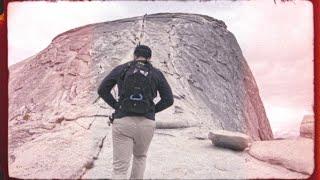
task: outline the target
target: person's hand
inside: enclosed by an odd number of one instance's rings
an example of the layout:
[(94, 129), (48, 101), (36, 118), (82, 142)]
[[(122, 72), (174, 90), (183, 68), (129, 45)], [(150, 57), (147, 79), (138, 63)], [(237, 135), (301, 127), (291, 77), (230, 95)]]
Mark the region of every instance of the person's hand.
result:
[(109, 117), (108, 125), (110, 126), (113, 122), (114, 120), (114, 113), (112, 113)]
[(115, 110), (118, 110), (120, 106), (120, 102), (116, 102), (118, 103), (115, 103)]

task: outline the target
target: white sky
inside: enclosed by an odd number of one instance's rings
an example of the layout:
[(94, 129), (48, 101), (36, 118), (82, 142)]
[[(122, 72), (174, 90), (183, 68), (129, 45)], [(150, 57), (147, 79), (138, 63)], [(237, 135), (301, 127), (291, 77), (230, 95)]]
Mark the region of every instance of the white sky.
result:
[(88, 24), (141, 15), (162, 12), (180, 12), (205, 14), (224, 21), (228, 27), (228, 30), (234, 33), (259, 86), (260, 94), (265, 106), (269, 120), (274, 131), (284, 131), (292, 127), (297, 134), (299, 128), (299, 124), (302, 119), (303, 115), (312, 113), (313, 97), (313, 31), (312, 6), (310, 2), (297, 0), (293, 2), (273, 4), (273, 0), (261, 0), (257, 1), (240, 1), (235, 2), (229, 1), (195, 2), (170, 2), (166, 1), (156, 2), (117, 1), (107, 2), (57, 2), (53, 3), (47, 2), (17, 2), (9, 3), (8, 10), (8, 24), (9, 66), (34, 55), (48, 46), (55, 36), (72, 28)]

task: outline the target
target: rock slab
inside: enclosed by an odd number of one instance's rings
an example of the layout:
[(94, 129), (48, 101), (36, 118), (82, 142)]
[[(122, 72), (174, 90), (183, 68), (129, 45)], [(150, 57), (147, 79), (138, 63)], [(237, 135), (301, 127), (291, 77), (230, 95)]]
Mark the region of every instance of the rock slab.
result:
[(309, 175), (313, 173), (314, 167), (314, 150), (313, 145), (314, 143), (312, 139), (306, 138), (300, 138), (296, 139), (277, 140), (267, 141), (259, 141), (253, 142), (251, 148), (250, 146), (249, 154), (258, 159), (264, 161), (274, 164), (277, 164), (285, 167), (291, 170)]
[(210, 132), (209, 131), (208, 137), (212, 142), (215, 146), (232, 149), (234, 150), (241, 151), (245, 150), (248, 146), (249, 147), (251, 140), (249, 136), (245, 134), (237, 132), (228, 131), (222, 130), (216, 130), (218, 131)]

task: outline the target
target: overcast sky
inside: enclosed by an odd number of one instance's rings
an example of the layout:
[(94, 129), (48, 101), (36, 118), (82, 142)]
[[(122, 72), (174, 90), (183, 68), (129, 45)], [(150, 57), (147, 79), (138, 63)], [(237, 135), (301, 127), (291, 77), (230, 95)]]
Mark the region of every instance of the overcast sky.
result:
[(48, 46), (53, 38), (63, 32), (73, 28), (92, 23), (108, 21), (123, 18), (161, 12), (181, 12), (205, 14), (224, 21), (232, 33), (236, 36), (245, 57), (254, 75), (260, 90), (260, 95), (263, 101), (270, 121), (274, 131), (285, 130), (291, 125), (298, 132), (299, 124), (302, 119), (303, 115), (312, 113), (313, 97), (313, 31), (312, 6), (310, 2), (297, 0), (293, 2), (273, 4), (273, 0), (261, 0), (257, 1), (242, 1), (238, 2), (226, 1), (198, 2), (137, 2), (133, 1), (107, 2), (17, 2), (9, 3), (8, 12), (9, 66), (34, 55)]

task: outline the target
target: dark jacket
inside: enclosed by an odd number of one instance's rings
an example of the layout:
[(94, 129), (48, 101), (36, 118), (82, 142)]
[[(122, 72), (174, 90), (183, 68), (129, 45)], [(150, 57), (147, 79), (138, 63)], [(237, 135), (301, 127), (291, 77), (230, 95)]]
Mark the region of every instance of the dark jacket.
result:
[[(114, 118), (121, 118), (127, 116), (137, 116), (137, 114), (124, 112), (118, 109), (120, 104), (116, 100), (111, 93), (112, 88), (117, 84), (118, 88), (118, 94), (121, 94), (122, 89), (123, 85), (122, 86), (123, 81), (120, 80), (120, 77), (128, 66), (129, 61), (128, 63), (123, 64), (116, 67), (104, 78), (98, 89), (98, 93), (101, 98), (110, 106), (115, 109)], [(156, 104), (155, 103), (155, 108), (151, 108), (149, 113), (142, 115), (149, 119), (155, 120), (155, 113), (159, 112), (167, 108), (172, 105), (174, 101), (172, 91), (169, 85), (162, 72), (158, 69), (153, 67), (151, 75), (152, 84), (153, 88), (153, 100), (159, 91), (161, 100)], [(145, 63), (146, 66), (152, 66), (151, 64)]]

